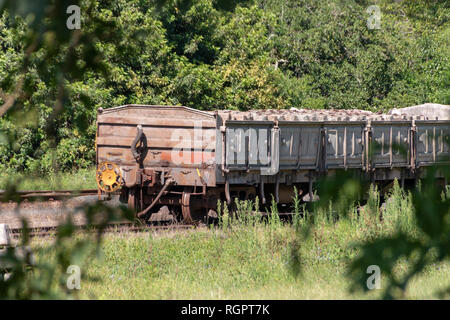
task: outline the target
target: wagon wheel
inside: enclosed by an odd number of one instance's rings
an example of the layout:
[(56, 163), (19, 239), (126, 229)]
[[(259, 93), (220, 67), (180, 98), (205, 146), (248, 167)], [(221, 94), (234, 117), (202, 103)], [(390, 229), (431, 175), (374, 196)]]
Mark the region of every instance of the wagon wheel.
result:
[(192, 224), (199, 221), (204, 217), (206, 213), (206, 209), (202, 206), (201, 195), (191, 195), (191, 188), (187, 187), (183, 192), (182, 197), (181, 209), (182, 209), (183, 222), (188, 224)]
[(122, 173), (118, 166), (111, 162), (103, 162), (98, 165), (96, 177), (97, 184), (99, 189), (105, 192), (112, 192), (116, 191), (121, 187)]

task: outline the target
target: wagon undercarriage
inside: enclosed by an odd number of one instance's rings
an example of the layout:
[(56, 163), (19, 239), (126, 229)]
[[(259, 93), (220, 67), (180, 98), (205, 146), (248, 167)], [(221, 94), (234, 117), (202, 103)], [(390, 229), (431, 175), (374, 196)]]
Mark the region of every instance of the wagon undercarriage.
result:
[[(99, 111), (97, 121), (97, 137), (96, 142), (98, 170), (97, 178), (101, 192), (113, 192), (120, 189), (121, 199), (134, 209), (140, 219), (146, 219), (165, 205), (181, 219), (189, 223), (210, 215), (216, 215), (218, 201), (232, 205), (236, 199), (259, 201), (261, 206), (270, 205), (272, 199), (279, 204), (291, 204), (295, 185), (302, 200), (308, 202), (315, 199), (313, 195), (316, 183), (321, 177), (333, 175), (342, 170), (350, 172), (361, 179), (378, 184), (387, 184), (396, 179), (403, 185), (413, 185), (424, 173), (424, 168), (437, 164), (448, 164), (450, 155), (448, 141), (450, 130), (450, 120), (430, 120), (420, 116), (410, 117), (403, 115), (381, 115), (363, 111), (349, 111), (273, 110), (246, 112), (229, 111), (205, 112), (183, 107), (129, 105)], [(438, 171), (436, 179), (445, 185), (444, 177)]]

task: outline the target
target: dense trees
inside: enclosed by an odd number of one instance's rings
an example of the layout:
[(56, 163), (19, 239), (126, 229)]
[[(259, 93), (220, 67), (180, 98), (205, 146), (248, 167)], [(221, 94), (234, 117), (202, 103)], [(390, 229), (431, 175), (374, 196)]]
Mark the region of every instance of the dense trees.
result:
[[(94, 156), (95, 118), (97, 107), (106, 108), (128, 103), (157, 104), (179, 104), (205, 110), (220, 108), (238, 109), (261, 108), (352, 108), (382, 110), (427, 102), (450, 104), (449, 23), (450, 9), (446, 1), (374, 1), (256, 0), (252, 1), (184, 0), (161, 1), (109, 0), (95, 2), (86, 0), (80, 2), (82, 19), (80, 34), (90, 40), (72, 47), (70, 41), (60, 48), (53, 45), (59, 33), (44, 32), (39, 46), (34, 51), (24, 45), (30, 41), (29, 22), (19, 11), (3, 10), (0, 17), (0, 102), (3, 106), (21, 85), (14, 105), (0, 120), (0, 165), (3, 170), (49, 171), (54, 163), (67, 170), (93, 165)], [(365, 11), (372, 4), (378, 5), (381, 12), (380, 29), (368, 29), (367, 20), (371, 15)], [(65, 73), (63, 56), (73, 51), (71, 63), (77, 66), (75, 72)], [(54, 20), (43, 24), (61, 24), (60, 29), (65, 29), (65, 21)], [(55, 101), (62, 101), (61, 109)]]

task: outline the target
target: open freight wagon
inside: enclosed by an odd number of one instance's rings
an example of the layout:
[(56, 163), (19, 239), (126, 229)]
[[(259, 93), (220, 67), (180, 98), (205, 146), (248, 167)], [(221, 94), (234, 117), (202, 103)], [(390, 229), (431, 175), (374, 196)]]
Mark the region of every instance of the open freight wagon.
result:
[[(402, 182), (414, 181), (423, 175), (422, 168), (436, 164), (448, 164), (450, 155), (448, 140), (450, 132), (450, 120), (430, 120), (423, 117), (410, 117), (403, 115), (381, 115), (363, 111), (333, 110), (263, 110), (243, 112), (226, 110), (209, 112), (178, 106), (125, 105), (108, 109), (99, 109), (97, 118), (96, 154), (98, 187), (102, 193), (120, 192), (121, 199), (137, 212), (138, 217), (146, 219), (161, 206), (167, 206), (175, 213), (179, 213), (185, 222), (193, 222), (216, 210), (218, 200), (232, 203), (234, 198), (254, 200), (258, 196), (263, 206), (273, 194), (277, 203), (291, 203), (295, 185), (305, 201), (311, 201), (314, 189), (314, 183), (320, 176), (333, 174), (337, 170), (352, 170), (375, 183), (391, 181), (397, 179)], [(436, 179), (444, 179), (438, 171)]]

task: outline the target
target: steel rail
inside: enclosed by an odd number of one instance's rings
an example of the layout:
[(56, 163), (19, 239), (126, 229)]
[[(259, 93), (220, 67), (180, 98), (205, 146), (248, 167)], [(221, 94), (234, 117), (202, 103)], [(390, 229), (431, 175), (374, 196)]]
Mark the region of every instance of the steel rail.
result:
[[(168, 231), (181, 229), (185, 230), (190, 229), (195, 229), (202, 226), (208, 226), (204, 224), (197, 225), (195, 224), (182, 224), (178, 223), (158, 224), (145, 224), (139, 225), (128, 222), (113, 222), (104, 227), (103, 228), (102, 232), (107, 233), (117, 233), (125, 231), (134, 232), (145, 232), (161, 230), (168, 230)], [(56, 235), (58, 227), (54, 225), (52, 226), (41, 226), (28, 228), (28, 237), (42, 237)], [(86, 225), (76, 225), (76, 232), (82, 231), (95, 232), (99, 230), (99, 227), (93, 226), (87, 230)], [(22, 234), (22, 228), (11, 228), (11, 237), (18, 239)], [(253, 217), (266, 218), (272, 215), (265, 212), (255, 212)], [(278, 215), (281, 219), (291, 217), (295, 214), (294, 213), (286, 212), (278, 213)]]
[(11, 196), (18, 195), (22, 199), (48, 199), (53, 198), (55, 199), (73, 197), (91, 195), (98, 195), (98, 189), (83, 189), (81, 190), (24, 190), (9, 192), (4, 190), (0, 190), (0, 199), (7, 195)]
[[(109, 225), (102, 230), (102, 233), (109, 233), (132, 232), (146, 232), (164, 230), (182, 230), (193, 229), (196, 227), (193, 225), (178, 224), (156, 225), (134, 225), (131, 223), (113, 223)], [(28, 237), (46, 237), (56, 235), (58, 226), (37, 227), (28, 228)], [(23, 229), (21, 228), (10, 228), (10, 234), (12, 238), (17, 239), (21, 237)], [(99, 231), (99, 228), (94, 227), (87, 229), (85, 225), (81, 225), (76, 227), (76, 232), (84, 231), (91, 232), (95, 232)]]

